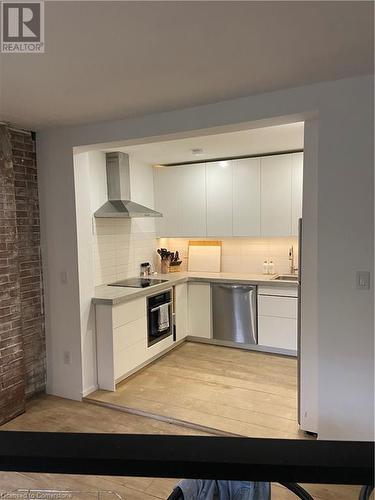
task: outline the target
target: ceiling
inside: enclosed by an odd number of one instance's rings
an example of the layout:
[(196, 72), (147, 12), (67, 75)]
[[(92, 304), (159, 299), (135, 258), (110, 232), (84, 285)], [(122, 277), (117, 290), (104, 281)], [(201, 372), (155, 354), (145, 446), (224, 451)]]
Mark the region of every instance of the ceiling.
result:
[(272, 90), (373, 72), (373, 2), (351, 1), (261, 1), (206, 1), (158, 1), (154, 2), (132, 1), (47, 1), (45, 5), (45, 54), (2, 54), (0, 61), (0, 119), (37, 130), (52, 126), (76, 124), (130, 117), (219, 101)]
[[(151, 165), (203, 161), (207, 159), (232, 157), (302, 149), (304, 142), (304, 126), (303, 122), (228, 133), (152, 143), (118, 148), (115, 150), (128, 153), (132, 161)], [(195, 156), (191, 150), (198, 148), (203, 150), (201, 155)], [(106, 151), (113, 151), (112, 148)]]

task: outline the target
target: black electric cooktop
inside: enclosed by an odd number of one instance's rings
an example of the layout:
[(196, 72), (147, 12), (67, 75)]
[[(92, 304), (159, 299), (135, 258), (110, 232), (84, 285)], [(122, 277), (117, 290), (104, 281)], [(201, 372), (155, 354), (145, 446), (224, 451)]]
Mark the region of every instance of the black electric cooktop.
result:
[(126, 287), (139, 288), (143, 288), (160, 284), (169, 281), (167, 280), (157, 279), (138, 277), (140, 278), (130, 278), (112, 283), (107, 286), (111, 286)]

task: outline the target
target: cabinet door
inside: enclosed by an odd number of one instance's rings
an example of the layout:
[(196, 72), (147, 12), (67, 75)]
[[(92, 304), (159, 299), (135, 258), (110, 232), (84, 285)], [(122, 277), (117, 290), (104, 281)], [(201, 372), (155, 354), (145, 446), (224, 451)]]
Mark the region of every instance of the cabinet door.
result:
[(207, 162), (206, 167), (207, 205), (207, 236), (232, 236), (233, 232), (233, 226), (232, 222), (233, 216), (233, 161), (223, 161), (221, 162)]
[(303, 182), (303, 153), (296, 153), (292, 155), (292, 204), (291, 213), (292, 217), (291, 226), (292, 235), (298, 235), (298, 221), (302, 216), (302, 204)]
[(171, 167), (154, 167), (154, 174), (155, 204), (156, 209), (162, 213), (164, 217), (156, 219), (157, 235), (160, 237), (193, 237), (206, 236), (206, 196), (205, 163), (200, 164), (186, 165)]
[(287, 236), (291, 235), (291, 186), (292, 164), (292, 154), (278, 155), (261, 158), (261, 235), (266, 237), (273, 236)]
[(292, 297), (270, 296), (258, 296), (258, 314), (262, 316), (282, 317), (284, 318), (297, 319), (297, 305), (298, 301), (297, 298)]
[(180, 194), (181, 182), (179, 178), (179, 172), (178, 167), (154, 167), (155, 209), (163, 214), (163, 217), (155, 219), (156, 223), (156, 232), (159, 237), (179, 236), (183, 236), (181, 232), (181, 218), (182, 214), (180, 198)]
[(268, 295), (258, 295), (258, 339), (259, 345), (296, 351), (297, 349), (297, 297), (287, 297)]
[(180, 199), (178, 202), (181, 206), (181, 212), (180, 231), (184, 237), (202, 237), (206, 236), (206, 186), (205, 163), (200, 164), (186, 165), (178, 167), (180, 187), (179, 189)]
[(139, 366), (147, 360), (146, 345), (147, 347), (147, 319), (145, 317), (126, 324), (114, 330), (114, 365), (115, 367), (114, 372), (116, 380), (122, 377)]
[(187, 336), (188, 324), (188, 313), (187, 290), (187, 285), (186, 283), (177, 285), (175, 287), (175, 314), (176, 336), (176, 340), (179, 341)]
[(210, 284), (202, 283), (188, 283), (188, 334), (192, 336), (207, 338), (211, 338), (211, 291)]
[(234, 161), (233, 170), (233, 236), (260, 236), (260, 158), (248, 158)]
[(289, 318), (274, 317), (268, 316), (259, 316), (258, 323), (258, 339), (259, 345), (281, 349), (285, 349), (295, 351), (297, 350), (297, 321)]

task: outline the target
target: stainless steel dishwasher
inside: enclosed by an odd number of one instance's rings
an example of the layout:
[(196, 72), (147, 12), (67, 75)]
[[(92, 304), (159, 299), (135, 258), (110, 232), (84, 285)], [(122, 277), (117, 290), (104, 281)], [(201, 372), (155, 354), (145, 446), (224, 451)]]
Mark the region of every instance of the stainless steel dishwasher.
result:
[(250, 285), (216, 283), (211, 285), (212, 298), (213, 339), (244, 344), (258, 344), (257, 325), (257, 313), (256, 286)]

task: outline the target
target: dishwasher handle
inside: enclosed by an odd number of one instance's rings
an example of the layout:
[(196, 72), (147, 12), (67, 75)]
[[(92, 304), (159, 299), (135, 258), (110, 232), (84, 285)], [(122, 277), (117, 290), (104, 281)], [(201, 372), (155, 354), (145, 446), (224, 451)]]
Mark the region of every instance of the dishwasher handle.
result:
[(256, 286), (254, 285), (242, 285), (220, 284), (215, 285), (225, 289), (240, 289), (249, 291), (256, 290)]

